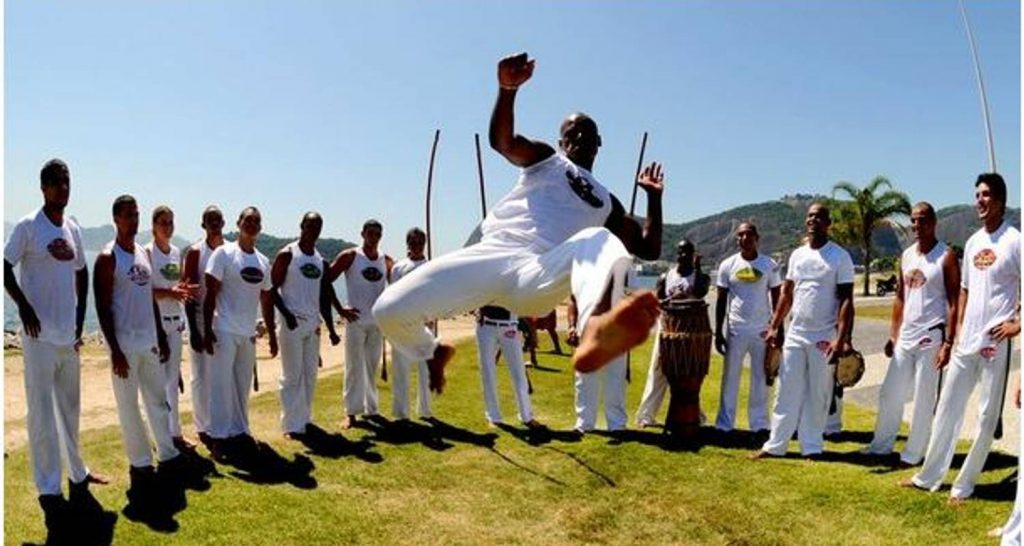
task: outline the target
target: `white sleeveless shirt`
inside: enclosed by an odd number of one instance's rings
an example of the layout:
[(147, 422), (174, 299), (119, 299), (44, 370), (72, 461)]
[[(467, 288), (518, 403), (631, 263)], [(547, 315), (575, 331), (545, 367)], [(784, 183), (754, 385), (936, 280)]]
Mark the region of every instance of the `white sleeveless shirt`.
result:
[(371, 260), (366, 256), (361, 247), (356, 247), (355, 252), (355, 257), (350, 267), (345, 271), (346, 287), (349, 306), (353, 307), (359, 311), (359, 317), (358, 322), (362, 324), (376, 324), (371, 311), (374, 304), (386, 286), (386, 265), (384, 253), (379, 251), (377, 260)]
[(563, 155), (556, 153), (550, 157), (523, 170), (515, 186), (494, 206), (481, 225), (482, 241), (494, 241), (532, 247), (536, 252), (546, 252), (585, 228), (604, 226), (612, 210), (611, 193), (597, 181), (590, 172), (576, 165)]
[[(170, 289), (179, 283), (182, 275), (182, 263), (179, 249), (172, 244), (168, 253), (164, 254), (154, 242), (150, 242), (145, 248), (150, 258), (151, 265), (154, 272), (152, 280), (154, 289)], [(179, 301), (171, 299), (158, 299), (157, 301), (162, 317), (180, 317), (182, 313), (182, 307)]]
[(152, 283), (152, 271), (147, 254), (141, 246), (135, 244), (135, 250), (132, 254), (124, 250), (115, 241), (108, 244), (105, 250), (111, 253), (115, 262), (112, 306), (115, 334), (122, 352), (126, 353), (150, 350), (157, 345), (156, 326), (153, 306)]
[[(288, 267), (287, 274), (279, 292), (286, 307), (296, 317), (298, 324), (296, 332), (307, 333), (315, 329), (321, 322), (319, 311), (319, 301), (321, 290), (321, 281), (323, 274), (323, 258), (314, 246), (313, 255), (306, 255), (296, 241), (287, 245), (286, 249), (290, 251), (292, 257)], [(279, 315), (279, 324), (285, 324), (284, 319)]]
[(917, 345), (936, 345), (942, 341), (943, 333), (933, 328), (947, 321), (947, 306), (944, 273), (942, 263), (948, 246), (940, 240), (928, 254), (921, 254), (915, 244), (905, 250), (901, 258), (901, 271), (904, 289), (903, 319), (899, 339), (900, 345), (907, 348)]

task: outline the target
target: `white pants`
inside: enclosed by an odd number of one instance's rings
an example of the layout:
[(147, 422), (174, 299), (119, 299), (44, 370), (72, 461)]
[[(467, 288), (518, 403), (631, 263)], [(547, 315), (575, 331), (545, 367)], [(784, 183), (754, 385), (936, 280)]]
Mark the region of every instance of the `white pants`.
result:
[(33, 476), (39, 495), (61, 495), (62, 469), (61, 465), (62, 445), (64, 458), (69, 468), (69, 479), (78, 484), (88, 476), (88, 470), (80, 455), (78, 438), (80, 402), (80, 364), (79, 355), (72, 345), (59, 346), (21, 334), (22, 341), (27, 412), (28, 435), (33, 467)]
[(951, 464), (967, 403), (976, 383), (980, 383), (978, 432), (950, 492), (952, 497), (965, 498), (972, 494), (976, 480), (983, 468), (994, 438), (994, 432), (998, 422), (1007, 369), (1008, 342), (1004, 341), (995, 346), (992, 358), (986, 358), (979, 353), (964, 354), (956, 350), (948, 365), (932, 428), (932, 435), (923, 467), (912, 479), (916, 486), (934, 491), (940, 487), (944, 476)]
[(169, 317), (163, 317), (163, 327), (166, 334), (170, 350), (169, 359), (161, 365), (165, 373), (164, 380), (164, 386), (167, 402), (170, 408), (169, 431), (172, 437), (182, 437), (179, 409), (179, 381), (181, 377), (182, 345), (182, 334), (184, 326), (183, 321), (185, 317), (180, 317), (176, 320)]
[(715, 425), (720, 430), (729, 431), (734, 428), (743, 357), (750, 354), (750, 381), (748, 405), (748, 422), (750, 431), (767, 430), (770, 426), (767, 412), (768, 394), (769, 390), (766, 384), (763, 364), (766, 350), (766, 345), (760, 331), (737, 333), (730, 331), (728, 335), (720, 395), (720, 403)]
[(822, 453), (823, 448), (823, 436), (834, 384), (834, 365), (828, 364), (823, 346), (788, 337), (784, 345), (775, 404), (772, 416), (770, 439), (763, 445), (762, 450), (773, 455), (784, 455), (794, 432), (798, 432), (801, 452), (804, 456)]
[(934, 359), (940, 348), (940, 344), (903, 348), (897, 344), (879, 393), (879, 407), (872, 443), (867, 447), (870, 453), (885, 455), (892, 452), (902, 419), (904, 403), (911, 392), (914, 400), (909, 436), (900, 457), (903, 462), (913, 465), (919, 464), (924, 457), (930, 436), (938, 391), (939, 373), (934, 366)]
[(409, 387), (413, 364), (417, 369), (417, 387), (418, 413), (421, 418), (432, 418), (431, 401), (431, 394), (429, 388), (429, 373), (425, 360), (412, 361), (403, 353), (393, 348), (391, 353), (392, 359), (392, 368), (390, 376), (392, 383), (392, 414), (395, 419), (408, 419), (410, 415), (409, 402)]
[(213, 438), (222, 439), (249, 433), (248, 408), (249, 390), (252, 386), (255, 362), (255, 345), (253, 337), (234, 334), (218, 330), (214, 332), (217, 338), (214, 355), (207, 355), (209, 368), (209, 413), (210, 417), (208, 433)]
[(604, 402), (607, 430), (612, 431), (626, 429), (628, 419), (625, 406), (626, 390), (626, 356), (621, 355), (599, 370), (589, 373), (575, 372), (575, 406), (577, 418), (574, 429), (585, 431), (590, 431), (596, 428), (597, 411), (599, 406), (601, 385), (604, 387)]
[(382, 357), (383, 341), (380, 328), (375, 324), (356, 321), (346, 325), (345, 354), (345, 373), (343, 393), (345, 407), (347, 415), (375, 415), (379, 414), (376, 378)]
[[(587, 228), (546, 252), (538, 253), (523, 244), (490, 240), (458, 250), (428, 262), (386, 289), (376, 302), (373, 312), (384, 334), (396, 348), (414, 360), (431, 359), (438, 342), (424, 323), (430, 320), (469, 311), (489, 304), (503, 307), (520, 316), (540, 315), (548, 312), (571, 294), (575, 296), (579, 313), (578, 327), (581, 331), (606, 291), (612, 277), (616, 279), (615, 287), (624, 287), (632, 259), (617, 237), (605, 228)], [(621, 296), (621, 288), (612, 293)]]
[(658, 363), (660, 352), (660, 339), (662, 323), (659, 317), (654, 336), (654, 342), (644, 390), (636, 416), (637, 424), (652, 423), (656, 421), (655, 416), (659, 410), (669, 386), (667, 380)]
[(210, 420), (210, 363), (213, 358), (204, 351), (197, 352), (190, 347), (189, 351), (191, 367), (191, 374), (190, 387), (194, 425), (197, 433), (208, 433)]
[(517, 403), (519, 420), (524, 423), (531, 421), (533, 416), (528, 384), (522, 353), (522, 340), (514, 321), (499, 321), (503, 325), (477, 324), (476, 337), (483, 392), (485, 404), (485, 417), (489, 422), (496, 423), (503, 422), (499, 406), (496, 379), (496, 360), (499, 347), (508, 368)]
[(280, 382), (280, 397), (282, 409), (281, 426), (284, 433), (304, 432), (306, 425), (312, 421), (312, 404), (318, 372), (320, 345), (320, 337), (317, 329), (311, 329), (292, 331), (283, 322), (278, 329), (278, 337), (282, 371)]
[(161, 363), (157, 354), (151, 349), (143, 349), (125, 353), (129, 369), (127, 377), (123, 378), (111, 373), (113, 389), (118, 411), (119, 420), (123, 436), (125, 451), (131, 466), (135, 468), (144, 468), (153, 466), (151, 443), (140, 409), (139, 402), (140, 395), (157, 449), (158, 461), (164, 462), (180, 454), (173, 443), (170, 428), (171, 407), (168, 403), (165, 391), (166, 374), (165, 363)]

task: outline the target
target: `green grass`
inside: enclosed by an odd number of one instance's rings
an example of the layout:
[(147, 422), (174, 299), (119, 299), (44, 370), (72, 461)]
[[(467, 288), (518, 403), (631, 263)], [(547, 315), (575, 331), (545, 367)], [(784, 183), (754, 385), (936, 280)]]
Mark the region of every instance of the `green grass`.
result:
[(891, 320), (892, 304), (886, 304), (882, 305), (855, 305), (855, 317), (868, 319), (883, 320), (887, 322)]
[[(388, 442), (363, 429), (344, 432), (349, 441), (369, 440), (379, 463), (366, 456), (311, 456), (316, 487), (306, 490), (287, 483), (260, 486), (233, 476), (231, 467), (221, 466), (209, 492), (188, 492), (188, 507), (176, 516), (180, 529), (165, 535), (119, 516), (114, 537), (116, 544), (222, 544), (449, 543), (462, 544), (499, 543), (868, 544), (964, 544), (984, 541), (984, 531), (1005, 521), (1011, 501), (977, 499), (956, 510), (945, 507), (945, 494), (929, 494), (897, 488), (894, 481), (911, 473), (853, 462), (808, 462), (798, 458), (753, 462), (746, 459), (752, 448), (705, 446), (699, 453), (666, 451), (656, 445), (657, 433), (634, 432), (624, 442), (594, 433), (577, 442), (561, 439), (534, 446), (505, 431), (496, 432), (492, 447), (478, 445), (487, 435), (473, 344), (463, 344), (451, 370), (447, 392), (435, 401), (435, 414), (453, 426), (470, 431), (438, 442)], [(9, 454), (6, 464), (4, 529), (7, 543), (42, 542), (45, 533), (24, 447)], [(541, 364), (549, 370), (531, 372), (536, 391), (533, 398), (538, 419), (561, 431), (573, 425), (572, 379), (567, 358), (543, 354)], [(92, 488), (105, 508), (119, 512), (124, 505), (128, 471), (117, 426), (82, 434), (86, 462), (115, 480), (109, 486)], [(284, 440), (278, 431), (279, 404), (276, 393), (258, 396), (250, 407), (254, 432), (289, 460), (304, 450), (301, 445)], [(341, 377), (331, 376), (318, 384), (315, 420), (333, 432), (340, 420)], [(629, 409), (634, 411), (642, 391), (650, 344), (633, 353), (633, 381), (629, 387)], [(979, 495), (988, 497), (1016, 463), (1015, 457), (990, 457), (1000, 468), (983, 474)], [(711, 419), (716, 411), (721, 362), (716, 356), (703, 390), (702, 405)], [(867, 432), (873, 424), (873, 413), (852, 406), (847, 412), (847, 429)], [(516, 414), (504, 365), (499, 370), (503, 411), (509, 421)], [(827, 450), (845, 454), (857, 451), (861, 443), (828, 443)], [(381, 408), (390, 409), (390, 383), (381, 387)], [(740, 404), (741, 423), (745, 422), (745, 407)]]

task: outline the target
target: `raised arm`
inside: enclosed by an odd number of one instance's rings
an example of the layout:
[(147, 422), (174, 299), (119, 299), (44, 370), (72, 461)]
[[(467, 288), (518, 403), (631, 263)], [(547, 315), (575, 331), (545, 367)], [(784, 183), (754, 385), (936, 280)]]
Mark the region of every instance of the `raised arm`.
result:
[(513, 164), (520, 167), (528, 167), (552, 156), (556, 152), (551, 146), (543, 142), (531, 140), (515, 132), (514, 121), (514, 107), (516, 94), (519, 87), (531, 78), (536, 61), (529, 59), (526, 52), (503, 58), (498, 64), (499, 94), (490, 120), (489, 135), (489, 142), (492, 148)]
[(612, 211), (604, 226), (619, 237), (629, 252), (644, 260), (656, 260), (660, 257), (663, 225), (662, 214), (662, 195), (664, 188), (664, 175), (661, 165), (655, 162), (644, 168), (636, 182), (647, 194), (647, 211), (642, 228), (636, 220), (626, 215), (624, 207), (618, 199), (612, 196)]

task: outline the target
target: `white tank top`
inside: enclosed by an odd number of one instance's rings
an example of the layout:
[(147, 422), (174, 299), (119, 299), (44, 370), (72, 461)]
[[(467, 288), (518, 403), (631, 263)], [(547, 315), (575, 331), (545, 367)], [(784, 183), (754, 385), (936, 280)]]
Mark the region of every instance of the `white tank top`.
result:
[(359, 311), (359, 322), (363, 324), (375, 324), (371, 311), (375, 302), (386, 286), (386, 265), (384, 253), (379, 251), (377, 260), (371, 260), (366, 256), (361, 247), (356, 247), (354, 260), (350, 267), (345, 271), (346, 285), (349, 306), (353, 307)]
[(157, 345), (156, 328), (153, 306), (152, 283), (152, 271), (147, 254), (141, 246), (135, 245), (134, 253), (127, 252), (114, 242), (110, 242), (106, 250), (111, 252), (115, 261), (112, 308), (116, 338), (121, 349), (125, 353), (149, 350)]
[(900, 332), (900, 344), (909, 347), (920, 344), (931, 345), (942, 343), (943, 332), (933, 328), (947, 321), (947, 305), (944, 274), (942, 264), (948, 246), (940, 240), (928, 254), (920, 254), (915, 243), (904, 251), (901, 260), (901, 273), (903, 278), (904, 296), (903, 319)]
[(675, 266), (666, 272), (665, 287), (665, 293), (668, 298), (682, 299), (693, 298), (692, 292), (695, 286), (695, 279), (696, 269), (689, 275), (683, 276), (679, 273), (677, 268)]
[[(170, 289), (179, 283), (182, 275), (182, 263), (179, 249), (172, 244), (169, 253), (164, 254), (154, 242), (150, 242), (145, 248), (149, 255), (152, 269), (154, 273), (152, 281), (154, 289)], [(180, 317), (182, 313), (182, 306), (177, 300), (162, 298), (157, 300), (161, 315), (165, 317)]]
[[(291, 259), (284, 282), (280, 289), (280, 295), (286, 307), (296, 318), (298, 322), (297, 332), (310, 332), (320, 325), (319, 304), (321, 281), (323, 274), (323, 258), (315, 248), (312, 255), (305, 255), (296, 240), (285, 247), (291, 252)], [(284, 318), (279, 316), (279, 323), (284, 325)]]
[(539, 252), (546, 252), (583, 229), (604, 226), (612, 210), (611, 194), (587, 170), (577, 166), (564, 156), (556, 153), (549, 158), (524, 169), (514, 187), (494, 206), (481, 225), (482, 241), (494, 240), (532, 247)]

